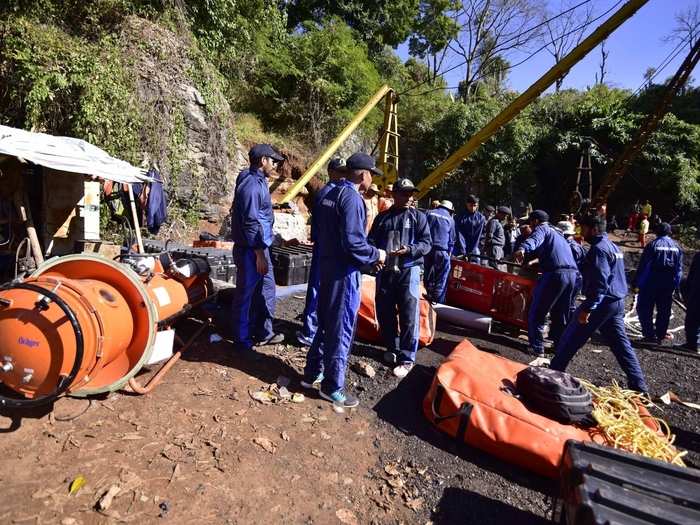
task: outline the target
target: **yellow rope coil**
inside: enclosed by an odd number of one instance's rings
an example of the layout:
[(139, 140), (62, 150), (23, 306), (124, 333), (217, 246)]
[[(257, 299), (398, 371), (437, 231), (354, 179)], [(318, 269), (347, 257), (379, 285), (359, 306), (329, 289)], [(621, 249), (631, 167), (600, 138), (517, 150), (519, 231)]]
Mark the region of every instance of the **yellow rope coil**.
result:
[(607, 387), (598, 387), (581, 379), (582, 384), (591, 392), (593, 399), (593, 415), (599, 426), (592, 430), (602, 436), (607, 444), (612, 447), (622, 449), (651, 458), (681, 466), (685, 466), (682, 458), (687, 452), (679, 452), (673, 445), (675, 438), (668, 425), (664, 420), (652, 417), (660, 429), (658, 432), (646, 425), (639, 411), (638, 406), (650, 407), (654, 405), (649, 399), (635, 391), (621, 388), (616, 382)]

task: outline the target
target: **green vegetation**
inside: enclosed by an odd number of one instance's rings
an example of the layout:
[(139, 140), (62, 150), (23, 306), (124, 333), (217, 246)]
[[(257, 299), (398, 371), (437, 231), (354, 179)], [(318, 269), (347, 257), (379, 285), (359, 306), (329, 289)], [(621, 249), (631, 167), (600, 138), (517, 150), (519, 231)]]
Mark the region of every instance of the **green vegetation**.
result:
[[(310, 157), (329, 141), (384, 82), (400, 92), (399, 115), (402, 172), (417, 181), (446, 158), (517, 95), (506, 88), (507, 61), (493, 50), (500, 49), (489, 35), (484, 36), (483, 54), (471, 57), (482, 72), (465, 80), (466, 91), (450, 96), (442, 79), (434, 76), (447, 41), (464, 28), (448, 15), (459, 7), (453, 0), (354, 0), (348, 1), (296, 0), (282, 4), (268, 0), (194, 0), (189, 2), (145, 0), (8, 0), (0, 8), (0, 123), (85, 138), (118, 156), (137, 163), (148, 155), (166, 159), (172, 185), (184, 184), (186, 178), (201, 177), (201, 169), (183, 155), (188, 141), (183, 102), (169, 99), (168, 112), (140, 103), (134, 53), (124, 52), (124, 27), (141, 27), (134, 20), (159, 28), (160, 34), (144, 33), (140, 53), (151, 56), (157, 70), (168, 70), (169, 61), (181, 60), (160, 43), (162, 34), (172, 34), (187, 45), (187, 76), (205, 100), (207, 118), (225, 131), (233, 121), (233, 130), (244, 144), (264, 140)], [(599, 181), (657, 101), (663, 86), (651, 83), (637, 94), (599, 84), (585, 91), (563, 90), (540, 98), (460, 166), (434, 193), (460, 203), (468, 192), (478, 192), (487, 202), (513, 204), (531, 202), (554, 211), (562, 209), (572, 188), (583, 142), (593, 140), (594, 184)], [(669, 219), (677, 215), (689, 223), (700, 216), (700, 89), (690, 87), (677, 97), (664, 121), (611, 199), (609, 209), (623, 214), (636, 199), (651, 198), (660, 214)], [(206, 189), (202, 180), (188, 180), (189, 196), (180, 198), (178, 217), (196, 218), (197, 200)], [(375, 110), (361, 127), (357, 138), (372, 147), (383, 115)], [(402, 62), (390, 47), (406, 41), (414, 58)], [(230, 149), (232, 142), (221, 141), (222, 149)]]

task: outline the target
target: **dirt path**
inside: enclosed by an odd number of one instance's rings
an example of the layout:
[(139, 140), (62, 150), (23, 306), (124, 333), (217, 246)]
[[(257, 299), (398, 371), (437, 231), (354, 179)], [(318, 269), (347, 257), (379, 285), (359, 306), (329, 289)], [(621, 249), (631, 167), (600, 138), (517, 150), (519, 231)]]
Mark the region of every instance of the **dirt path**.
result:
[[(400, 383), (379, 360), (379, 348), (357, 343), (351, 361), (366, 360), (378, 371), (373, 380), (350, 372), (349, 384), (363, 402), (359, 409), (339, 415), (312, 394), (300, 403), (261, 404), (249, 395), (284, 376), (292, 379), (289, 391), (300, 392), (297, 374), (305, 352), (289, 344), (263, 348), (257, 356), (236, 356), (227, 342), (209, 344), (204, 337), (151, 395), (140, 397), (122, 393), (91, 401), (64, 398), (55, 407), (54, 418), (42, 413), (22, 420), (19, 428), (0, 436), (0, 480), (3, 490), (0, 523), (149, 523), (168, 520), (173, 523), (472, 523), (477, 524), (544, 523), (556, 484), (459, 444), (432, 428), (421, 414), (420, 405), (436, 367), (460, 339), (468, 336), (477, 346), (525, 362), (524, 340), (442, 327), (433, 345), (419, 353), (418, 366)], [(700, 359), (690, 355), (639, 350), (640, 358), (655, 393), (671, 388), (681, 396), (696, 400)], [(600, 383), (624, 379), (609, 351), (591, 344), (574, 359), (570, 372)], [(690, 450), (689, 460), (700, 465), (700, 416), (693, 410), (673, 405), (663, 414), (677, 432), (679, 445)], [(279, 302), (280, 327), (289, 335), (293, 334), (304, 302), (292, 296)], [(96, 502), (114, 485), (121, 489), (107, 510), (95, 511)], [(69, 496), (69, 482), (82, 475), (88, 482), (76, 495)], [(87, 409), (84, 414), (71, 421), (59, 420)], [(0, 425), (7, 429), (12, 421), (0, 416)]]

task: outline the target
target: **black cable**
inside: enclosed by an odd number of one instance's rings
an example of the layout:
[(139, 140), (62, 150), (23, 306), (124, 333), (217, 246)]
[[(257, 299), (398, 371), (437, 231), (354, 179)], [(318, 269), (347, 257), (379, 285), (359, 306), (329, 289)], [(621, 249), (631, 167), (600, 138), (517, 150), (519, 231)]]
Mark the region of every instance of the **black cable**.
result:
[[(563, 11), (552, 17), (543, 21), (519, 34), (515, 37), (506, 40), (501, 44), (506, 45), (511, 42), (520, 38), (524, 35), (529, 33), (570, 12), (592, 1), (593, 0), (585, 0), (580, 3), (568, 9)], [(440, 77), (462, 66), (468, 62), (464, 61), (457, 65), (437, 74), (435, 78)], [(399, 95), (403, 95), (429, 82), (429, 80), (425, 80), (397, 94)], [(623, 0), (620, 0), (602, 16), (606, 14), (616, 7)], [(563, 38), (569, 34), (560, 36)], [(593, 19), (589, 24), (595, 21)]]
[(25, 289), (39, 294), (44, 298), (37, 302), (37, 308), (41, 308), (40, 303), (47, 298), (54, 302), (65, 314), (73, 329), (76, 343), (76, 350), (73, 365), (71, 370), (67, 376), (61, 376), (55, 390), (50, 393), (40, 397), (31, 399), (12, 398), (0, 395), (0, 407), (23, 408), (29, 408), (43, 405), (52, 402), (68, 389), (80, 370), (84, 354), (84, 338), (80, 324), (75, 313), (62, 298), (54, 292), (33, 284), (27, 283), (9, 283), (0, 288), (0, 290), (17, 289)]

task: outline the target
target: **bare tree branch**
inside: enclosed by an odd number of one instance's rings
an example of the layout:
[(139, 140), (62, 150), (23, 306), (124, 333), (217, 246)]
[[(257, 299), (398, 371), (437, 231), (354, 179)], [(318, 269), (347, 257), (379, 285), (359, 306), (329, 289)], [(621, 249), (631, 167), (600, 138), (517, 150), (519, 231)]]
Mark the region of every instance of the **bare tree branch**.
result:
[(691, 7), (679, 12), (675, 15), (676, 25), (671, 35), (665, 38), (664, 41), (669, 42), (675, 42), (679, 43), (687, 40), (687, 47), (692, 48), (700, 37), (700, 5), (696, 3)]
[[(544, 13), (545, 21), (544, 39), (547, 45), (546, 49), (557, 63), (581, 42), (588, 26), (593, 18), (593, 8), (589, 3), (582, 9), (567, 11), (574, 6), (574, 0), (559, 0), (558, 13), (565, 13), (554, 19), (552, 12)], [(560, 91), (566, 74), (558, 79), (555, 84), (555, 90)]]

